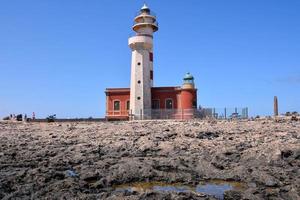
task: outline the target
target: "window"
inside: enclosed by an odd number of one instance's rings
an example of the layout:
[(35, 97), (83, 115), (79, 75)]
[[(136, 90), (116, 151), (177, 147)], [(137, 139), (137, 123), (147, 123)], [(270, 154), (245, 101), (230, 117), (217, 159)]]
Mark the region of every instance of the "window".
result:
[(113, 107), (115, 111), (121, 110), (120, 109), (120, 101), (116, 100), (115, 102), (114, 100), (114, 107)]
[(136, 98), (139, 100), (142, 98), (138, 97)]
[(139, 79), (137, 83), (140, 84), (141, 82)]
[(160, 104), (159, 100), (152, 100), (152, 109), (159, 109), (160, 108)]
[(153, 70), (151, 70), (150, 73), (150, 79), (153, 80)]
[(166, 101), (166, 109), (173, 109), (173, 100), (171, 99), (166, 99), (165, 103)]
[(140, 61), (139, 63), (138, 61), (137, 65), (141, 65)]
[(129, 110), (130, 108), (130, 103), (129, 99), (126, 103), (126, 109)]
[(149, 59), (152, 63), (153, 61), (153, 53), (151, 52), (149, 52)]

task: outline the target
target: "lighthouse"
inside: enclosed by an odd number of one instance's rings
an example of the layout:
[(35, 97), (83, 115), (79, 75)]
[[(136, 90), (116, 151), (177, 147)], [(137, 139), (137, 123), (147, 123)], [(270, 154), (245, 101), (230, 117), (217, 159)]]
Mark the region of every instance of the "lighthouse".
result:
[(137, 14), (134, 18), (134, 22), (132, 28), (135, 33), (135, 35), (129, 38), (128, 43), (132, 53), (131, 58), (131, 64), (130, 87), (122, 88), (106, 88), (105, 92), (106, 96), (106, 120), (132, 120), (155, 119), (190, 119), (194, 118), (195, 109), (197, 109), (197, 91), (192, 74), (187, 73), (184, 77), (182, 86), (171, 86), (153, 87), (153, 35), (158, 29), (158, 24), (155, 16), (148, 6), (144, 4)]
[(130, 92), (130, 104), (131, 116), (135, 119), (145, 119), (149, 114), (151, 107), (151, 89), (153, 86), (153, 33), (158, 30), (158, 25), (156, 20), (156, 16), (152, 13), (149, 7), (145, 3), (134, 19), (134, 23), (132, 27), (133, 31), (135, 31), (135, 35), (132, 37), (130, 37), (128, 42), (130, 47), (132, 51), (131, 62), (131, 69)]

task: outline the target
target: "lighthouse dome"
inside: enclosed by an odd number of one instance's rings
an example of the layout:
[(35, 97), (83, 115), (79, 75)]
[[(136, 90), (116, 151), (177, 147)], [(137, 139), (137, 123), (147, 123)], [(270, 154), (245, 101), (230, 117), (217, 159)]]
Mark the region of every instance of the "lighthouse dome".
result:
[(141, 9), (141, 11), (150, 11), (149, 7), (148, 7), (145, 3)]
[(194, 88), (194, 78), (192, 74), (188, 73), (186, 73), (183, 79), (183, 84), (182, 88), (186, 89), (190, 88)]
[(184, 79), (185, 80), (194, 80), (194, 78), (192, 74), (188, 72), (188, 73), (185, 74)]

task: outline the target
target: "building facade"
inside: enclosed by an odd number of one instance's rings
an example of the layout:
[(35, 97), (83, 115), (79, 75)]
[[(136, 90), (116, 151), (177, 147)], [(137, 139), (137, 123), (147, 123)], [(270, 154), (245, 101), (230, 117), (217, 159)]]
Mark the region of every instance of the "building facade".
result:
[(131, 66), (131, 73), (130, 88), (107, 88), (105, 92), (106, 94), (106, 119), (110, 120), (147, 119), (157, 118), (163, 114), (172, 112), (172, 118), (191, 118), (192, 114), (191, 110), (197, 108), (197, 90), (194, 84), (194, 79), (191, 74), (187, 73), (184, 78), (184, 82), (182, 86), (174, 87), (153, 87), (153, 79), (154, 75), (153, 66), (153, 33), (158, 30), (158, 24), (156, 20), (156, 17), (146, 5), (144, 5), (134, 19), (134, 24), (132, 28), (136, 33), (135, 36), (129, 38), (128, 44), (132, 51)]

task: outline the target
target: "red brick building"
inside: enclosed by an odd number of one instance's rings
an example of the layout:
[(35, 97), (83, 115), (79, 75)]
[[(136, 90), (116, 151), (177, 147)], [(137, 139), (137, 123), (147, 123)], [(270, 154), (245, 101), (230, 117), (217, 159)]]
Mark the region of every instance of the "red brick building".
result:
[(182, 86), (166, 87), (153, 87), (153, 33), (158, 30), (158, 25), (155, 16), (146, 5), (144, 5), (134, 20), (134, 24), (132, 28), (136, 33), (136, 35), (129, 38), (129, 45), (132, 51), (131, 70), (131, 83), (130, 88), (107, 88), (105, 92), (106, 94), (106, 118), (110, 120), (147, 119), (169, 118), (184, 119), (189, 119), (193, 117), (193, 109), (197, 108), (197, 90), (194, 85), (194, 78), (188, 72), (184, 78), (184, 82)]
[[(188, 73), (185, 77), (183, 86), (173, 87), (151, 87), (151, 95), (152, 99), (151, 104), (151, 111), (155, 113), (165, 111), (169, 111), (173, 113), (173, 118), (182, 119), (190, 119), (192, 116), (191, 111), (197, 108), (197, 89), (194, 88), (193, 77)], [(130, 107), (130, 88), (107, 88), (105, 92), (106, 94), (106, 118), (109, 120), (128, 120), (131, 114)], [(157, 114), (153, 118), (162, 118), (162, 116), (157, 116)], [(150, 119), (150, 116), (146, 117)]]

